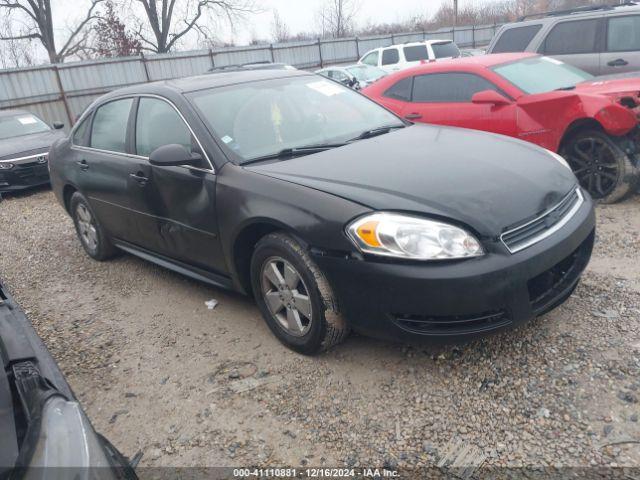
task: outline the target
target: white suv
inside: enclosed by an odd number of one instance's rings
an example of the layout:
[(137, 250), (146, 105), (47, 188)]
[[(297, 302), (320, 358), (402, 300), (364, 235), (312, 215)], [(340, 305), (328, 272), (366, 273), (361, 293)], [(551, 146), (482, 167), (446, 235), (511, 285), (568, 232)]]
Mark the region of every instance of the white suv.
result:
[(458, 46), (451, 40), (427, 40), (429, 41), (409, 43), (374, 49), (364, 54), (358, 63), (374, 66), (382, 69), (390, 73), (417, 65), (425, 61), (433, 61), (444, 59), (456, 58), (461, 55)]

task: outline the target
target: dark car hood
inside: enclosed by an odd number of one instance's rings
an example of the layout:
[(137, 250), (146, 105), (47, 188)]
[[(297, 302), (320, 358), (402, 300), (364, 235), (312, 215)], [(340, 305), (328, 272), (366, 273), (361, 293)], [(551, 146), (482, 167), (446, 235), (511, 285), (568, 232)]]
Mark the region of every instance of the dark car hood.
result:
[(255, 172), (289, 181), (345, 198), (377, 210), (397, 210), (423, 213), (451, 218), (471, 226), (484, 235), (496, 235), (508, 226), (513, 226), (547, 209), (556, 203), (576, 186), (576, 177), (545, 150), (532, 144), (507, 137), (458, 128), (426, 125), (416, 125), (391, 133), (316, 154), (274, 163), (254, 165), (247, 168)]
[(26, 135), (0, 140), (0, 159), (19, 157), (48, 151), (50, 147), (56, 140), (65, 136), (63, 132), (52, 130), (50, 131), (28, 135)]

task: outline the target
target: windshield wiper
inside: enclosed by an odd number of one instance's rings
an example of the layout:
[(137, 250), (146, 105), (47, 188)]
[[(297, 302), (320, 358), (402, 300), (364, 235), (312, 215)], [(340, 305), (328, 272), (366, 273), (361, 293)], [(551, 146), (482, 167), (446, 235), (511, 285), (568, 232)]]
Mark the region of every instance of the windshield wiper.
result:
[(562, 87), (555, 90), (558, 91), (568, 91), (573, 90), (577, 87), (574, 85), (572, 86)]
[(348, 143), (360, 140), (365, 139), (371, 138), (376, 136), (388, 133), (393, 130), (403, 128), (405, 128), (405, 125), (388, 125), (384, 126), (362, 132), (361, 134), (353, 138), (346, 143)]
[(346, 143), (337, 143), (333, 144), (322, 144), (288, 148), (282, 150), (273, 154), (266, 155), (250, 159), (248, 161), (242, 162), (242, 165), (246, 165), (263, 161), (275, 159), (280, 159), (305, 155), (316, 153), (346, 145)]

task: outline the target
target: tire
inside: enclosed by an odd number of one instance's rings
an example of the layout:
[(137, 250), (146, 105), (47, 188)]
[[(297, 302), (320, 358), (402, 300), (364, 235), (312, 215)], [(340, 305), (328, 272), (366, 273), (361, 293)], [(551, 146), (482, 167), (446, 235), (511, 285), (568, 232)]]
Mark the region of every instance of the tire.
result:
[(622, 199), (635, 189), (638, 182), (639, 172), (638, 168), (634, 166), (630, 158), (609, 135), (601, 131), (595, 130), (584, 130), (577, 133), (566, 142), (560, 153), (568, 162), (582, 186), (586, 189), (597, 202), (605, 204), (614, 203)]
[[(276, 337), (284, 344), (293, 350), (306, 355), (314, 355), (326, 350), (344, 340), (349, 332), (348, 325), (338, 311), (337, 301), (327, 280), (302, 246), (290, 236), (283, 233), (274, 233), (266, 236), (257, 243), (251, 259), (251, 279), (252, 287), (257, 304), (267, 324)], [(279, 276), (274, 272), (274, 267), (278, 270)]]
[(112, 244), (85, 197), (80, 192), (75, 192), (70, 199), (70, 211), (76, 230), (79, 239), (86, 253), (95, 260), (99, 261), (103, 261), (113, 257), (117, 252), (116, 248)]

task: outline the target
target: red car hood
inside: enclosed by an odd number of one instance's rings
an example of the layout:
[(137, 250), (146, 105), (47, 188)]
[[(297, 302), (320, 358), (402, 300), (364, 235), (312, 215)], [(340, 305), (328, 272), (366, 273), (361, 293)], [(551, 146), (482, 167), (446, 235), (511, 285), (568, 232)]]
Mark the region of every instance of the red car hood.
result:
[(612, 96), (621, 96), (630, 95), (637, 99), (640, 92), (640, 72), (633, 72), (625, 74), (613, 75), (597, 77), (591, 80), (577, 84), (575, 91), (580, 93), (597, 94)]

